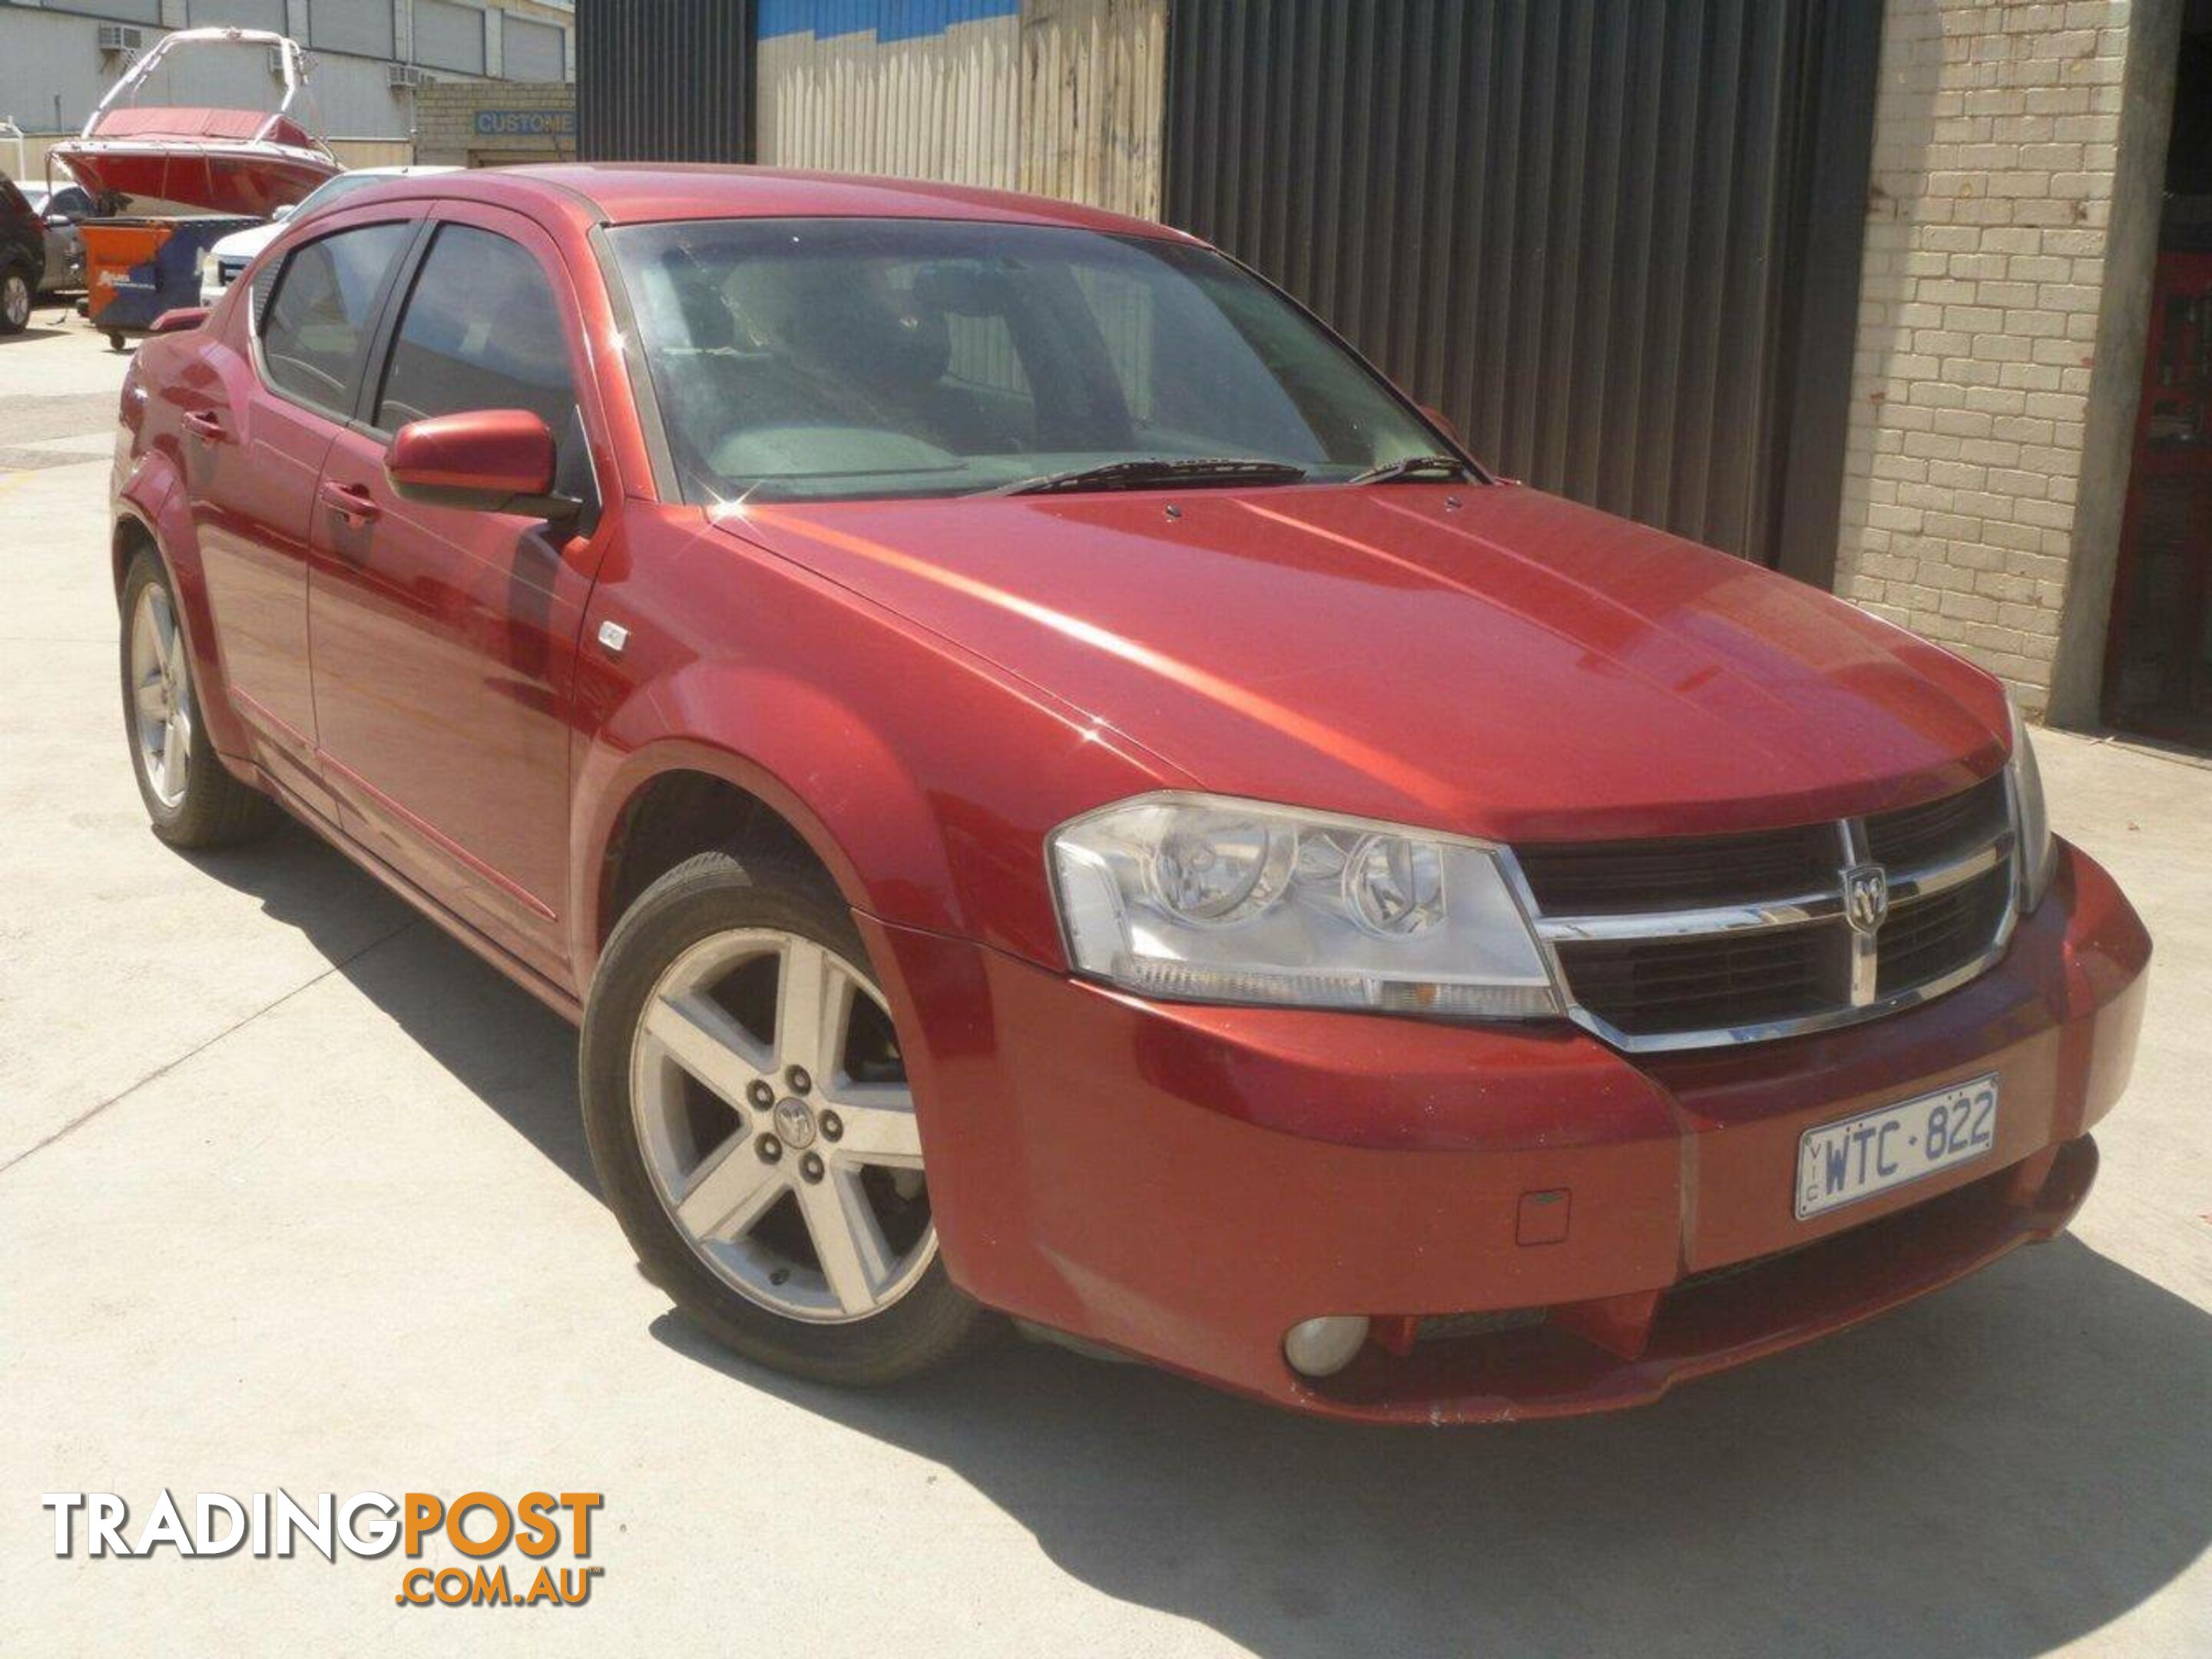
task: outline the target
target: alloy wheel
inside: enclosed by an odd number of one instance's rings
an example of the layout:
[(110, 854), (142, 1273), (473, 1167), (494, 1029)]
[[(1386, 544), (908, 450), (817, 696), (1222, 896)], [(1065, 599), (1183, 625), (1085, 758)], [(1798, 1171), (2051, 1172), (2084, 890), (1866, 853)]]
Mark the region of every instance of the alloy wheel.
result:
[(151, 792), (165, 808), (174, 809), (183, 801), (188, 786), (192, 728), (188, 659), (172, 597), (159, 583), (142, 589), (131, 623), (130, 658), (133, 724), (140, 766)]
[(661, 1203), (699, 1259), (739, 1294), (778, 1315), (815, 1323), (851, 1323), (880, 1312), (914, 1288), (936, 1253), (913, 1102), (887, 1006), (865, 970), (816, 940), (778, 929), (738, 929), (714, 934), (687, 949), (661, 975), (647, 1000), (632, 1041), (630, 1092), (634, 1125), (646, 1169)]
[(28, 283), (20, 274), (10, 272), (0, 284), (0, 313), (4, 313), (5, 323), (10, 331), (20, 330), (27, 325), (33, 305), (33, 297)]

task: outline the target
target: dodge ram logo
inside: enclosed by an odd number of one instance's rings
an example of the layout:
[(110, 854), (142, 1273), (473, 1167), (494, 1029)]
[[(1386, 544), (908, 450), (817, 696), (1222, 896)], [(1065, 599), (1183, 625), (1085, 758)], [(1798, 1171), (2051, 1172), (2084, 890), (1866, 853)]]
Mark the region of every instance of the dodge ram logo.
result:
[(1861, 934), (1872, 936), (1885, 920), (1888, 906), (1888, 890), (1886, 870), (1881, 865), (1853, 866), (1842, 872), (1845, 915), (1851, 928)]

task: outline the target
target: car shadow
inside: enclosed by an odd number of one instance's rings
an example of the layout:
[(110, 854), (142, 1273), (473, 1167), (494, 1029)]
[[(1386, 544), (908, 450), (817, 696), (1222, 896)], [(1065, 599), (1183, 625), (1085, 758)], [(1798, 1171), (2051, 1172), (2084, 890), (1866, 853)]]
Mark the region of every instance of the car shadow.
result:
[(56, 337), (67, 331), (65, 325), (43, 326), (33, 324), (12, 334), (0, 334), (0, 347), (41, 339)]
[[(2172, 1582), (2212, 1540), (2212, 1316), (2072, 1238), (2019, 1253), (1957, 1287), (1814, 1346), (1689, 1385), (1652, 1407), (1579, 1420), (1437, 1431), (1361, 1428), (1297, 1418), (1140, 1366), (1113, 1365), (1011, 1338), (951, 1370), (887, 1391), (842, 1392), (798, 1382), (735, 1358), (672, 1311), (652, 1332), (672, 1352), (947, 1469), (1027, 1529), (1060, 1571), (1103, 1595), (1196, 1621), (1270, 1659), (1371, 1651), (1712, 1654), (1806, 1650), (1850, 1659), (1925, 1652), (2035, 1656), (2109, 1624)], [(349, 981), (555, 1165), (594, 1191), (575, 1094), (574, 1030), (306, 832), (289, 824), (270, 847), (191, 860), (305, 934)]]
[(732, 1358), (678, 1314), (664, 1316), (654, 1333), (676, 1352), (946, 1468), (1026, 1528), (1060, 1569), (1103, 1594), (1197, 1621), (1269, 1659), (1317, 1659), (1352, 1652), (1760, 1654), (2036, 1656), (2101, 1626), (2162, 1589), (2212, 1538), (2212, 1316), (2070, 1238), (2017, 1255), (1951, 1291), (1807, 1349), (1693, 1384), (1650, 1408), (1577, 1420), (1441, 1431), (1375, 1429), (1302, 1419), (1154, 1371), (1012, 1340), (945, 1374), (884, 1393), (844, 1393), (795, 1382)]
[(270, 841), (238, 850), (179, 854), (204, 873), (258, 900), (266, 915), (301, 933), (348, 981), (404, 1030), (416, 1043), (579, 1185), (597, 1194), (576, 1089), (576, 1032), (567, 1022), (483, 962), (310, 831), (288, 818)]

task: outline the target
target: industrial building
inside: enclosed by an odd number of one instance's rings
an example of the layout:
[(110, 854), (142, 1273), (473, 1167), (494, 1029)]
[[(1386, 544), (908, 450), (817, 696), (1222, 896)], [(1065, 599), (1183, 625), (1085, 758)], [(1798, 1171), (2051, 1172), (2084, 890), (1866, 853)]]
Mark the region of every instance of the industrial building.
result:
[(595, 0), (579, 18), (579, 143), (585, 155), (732, 160), (929, 176), (1048, 193), (1165, 219), (1218, 241), (1310, 303), (1506, 472), (1784, 569), (1966, 652), (2006, 677), (2031, 712), (2076, 725), (2105, 720), (2199, 744), (2212, 738), (2212, 383), (2207, 196), (2212, 0)]

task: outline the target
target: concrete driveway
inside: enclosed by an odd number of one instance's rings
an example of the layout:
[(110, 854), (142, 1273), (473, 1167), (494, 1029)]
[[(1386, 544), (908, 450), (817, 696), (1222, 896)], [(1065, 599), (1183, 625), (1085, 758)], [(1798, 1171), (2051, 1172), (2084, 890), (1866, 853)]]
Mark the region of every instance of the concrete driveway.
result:
[[(2058, 735), (2043, 744), (2058, 825), (2112, 866), (2151, 921), (2160, 951), (2137, 1082), (2104, 1136), (2105, 1176), (2075, 1235), (1868, 1328), (1612, 1419), (1440, 1434), (1361, 1431), (1286, 1418), (1163, 1376), (1012, 1341), (957, 1373), (893, 1393), (841, 1395), (726, 1359), (669, 1313), (594, 1195), (577, 1116), (571, 1031), (303, 832), (247, 854), (181, 858), (146, 832), (122, 746), (104, 520), (108, 423), (125, 360), (75, 325), (0, 347), (0, 1651), (56, 1652), (574, 1650), (597, 1653), (1320, 1656), (1383, 1654), (2203, 1655), (2212, 1648), (2212, 773), (2189, 761)], [(143, 1520), (161, 1492), (245, 1493), (601, 1490), (590, 1602), (525, 1613), (397, 1606), (398, 1559), (56, 1559), (43, 1492), (118, 1491)]]

